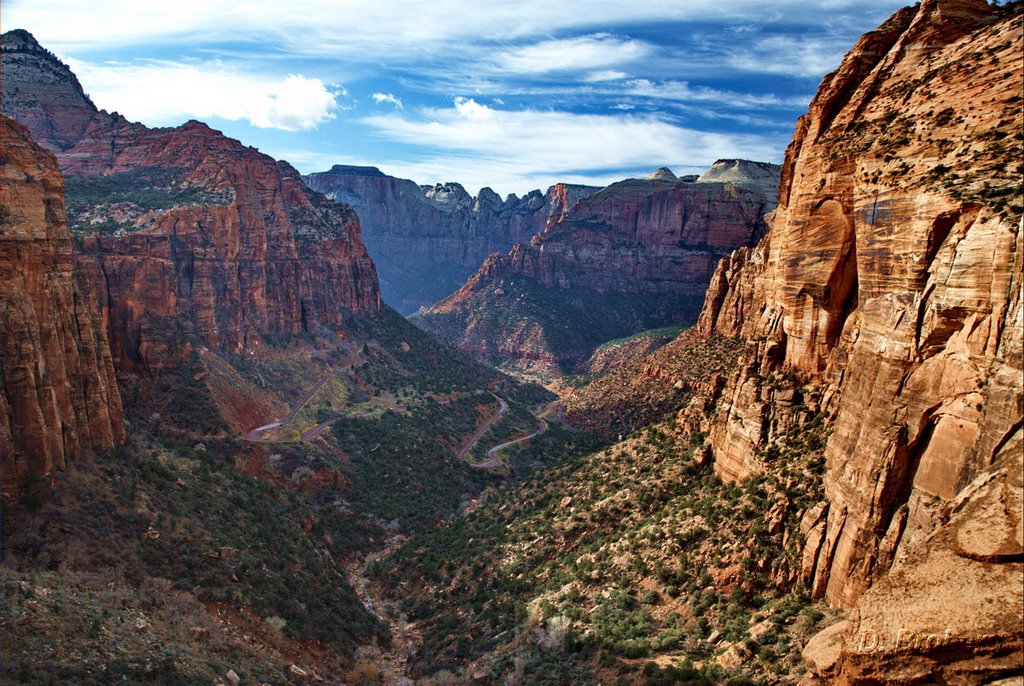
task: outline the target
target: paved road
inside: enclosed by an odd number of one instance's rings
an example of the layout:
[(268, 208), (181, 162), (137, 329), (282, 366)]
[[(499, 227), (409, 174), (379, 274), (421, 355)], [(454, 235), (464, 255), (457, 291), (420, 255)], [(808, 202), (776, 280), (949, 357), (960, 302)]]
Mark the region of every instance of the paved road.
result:
[(470, 465), (476, 468), (494, 468), (502, 465), (501, 459), (495, 454), (498, 452), (513, 445), (529, 440), (548, 430), (548, 424), (546, 420), (538, 418), (538, 430), (530, 434), (511, 440), (504, 442), (489, 449), (486, 454), (488, 459), (483, 462)]
[(492, 393), (492, 396), (499, 401), (499, 410), (480, 426), (467, 442), (456, 454), (456, 458), (465, 460), (465, 456), (485, 432), (497, 421), (503, 416), (508, 409), (507, 401)]
[(314, 425), (302, 433), (300, 440), (305, 441), (309, 441), (318, 436), (339, 419), (346, 418), (364, 418), (383, 415), (387, 411), (401, 412), (405, 410), (405, 406), (399, 405), (388, 407), (357, 414), (337, 414), (326, 420)]
[(346, 366), (332, 371), (320, 379), (299, 401), (282, 420), (276, 421), (256, 428), (248, 432), (245, 437), (246, 440), (254, 442), (261, 442), (270, 440), (260, 435), (264, 432), (284, 426), (290, 423), (294, 417), (320, 388), (325, 383), (339, 373), (351, 369), (351, 364)]

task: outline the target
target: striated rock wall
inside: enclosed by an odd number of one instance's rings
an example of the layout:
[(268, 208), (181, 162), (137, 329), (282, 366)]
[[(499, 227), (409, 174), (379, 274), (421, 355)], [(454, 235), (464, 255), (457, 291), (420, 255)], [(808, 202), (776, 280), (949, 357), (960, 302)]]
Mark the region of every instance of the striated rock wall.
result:
[[(517, 244), (505, 255), (491, 255), (460, 290), (417, 316), (418, 323), (455, 341), (463, 350), (510, 368), (556, 375), (586, 358), (598, 343), (648, 328), (695, 321), (717, 261), (736, 247), (753, 244), (765, 230), (764, 213), (773, 207), (776, 188), (764, 182), (764, 173), (778, 173), (778, 166), (729, 160), (715, 165), (733, 168), (733, 181), (683, 182), (664, 169), (644, 179), (626, 179), (576, 202), (565, 216), (553, 220), (527, 244)], [(759, 178), (744, 182), (742, 172), (752, 170)]]
[[(957, 505), (958, 494), (980, 475), (1001, 466), (1011, 444), (1019, 456), (1022, 427), (1022, 256), (1021, 138), (1022, 27), (1019, 7), (996, 10), (981, 0), (930, 0), (898, 12), (879, 29), (862, 37), (836, 72), (826, 77), (807, 114), (800, 119), (784, 165), (778, 206), (768, 234), (754, 250), (742, 250), (722, 262), (711, 284), (698, 329), (747, 339), (748, 349), (727, 386), (709, 440), (718, 473), (732, 481), (759, 472), (773, 408), (753, 391), (760, 377), (791, 373), (812, 389), (809, 394), (830, 420), (831, 434), (826, 447), (825, 504), (816, 521), (808, 523), (804, 575), (814, 597), (849, 608), (883, 575), (893, 584), (922, 573), (914, 570)], [(999, 637), (1014, 629), (998, 614), (980, 608), (963, 646), (985, 633)], [(1001, 594), (995, 574), (991, 593)]]
[(723, 166), (734, 166), (738, 161), (717, 162), (696, 184), (658, 176), (617, 182), (580, 201), (561, 221), (550, 222), (543, 232), (531, 239), (530, 246), (515, 249), (509, 256), (512, 271), (537, 279), (543, 286), (563, 288), (586, 287), (600, 292), (665, 293), (702, 297), (720, 257), (741, 246), (754, 244), (766, 228), (762, 216), (774, 207), (777, 187), (771, 184), (771, 174), (778, 178), (779, 166), (762, 163), (743, 162), (743, 171), (752, 169), (770, 176), (767, 184), (745, 183), (739, 171), (731, 181), (716, 181), (714, 171)]
[(385, 175), (376, 168), (337, 165), (328, 171), (304, 176), (310, 187), (339, 202), (350, 204), (359, 213), (366, 245), (378, 263), (384, 300), (406, 314), (435, 303), (459, 288), (489, 254), (507, 251), (513, 244), (526, 241), (545, 227), (549, 221), (559, 219), (580, 199), (599, 190), (588, 186), (557, 184), (544, 193), (533, 191), (521, 198), (511, 195), (504, 201), (489, 188), (483, 188), (474, 199), (457, 183), (417, 186), (414, 182)]
[[(375, 311), (381, 304), (375, 268), (361, 240), (358, 218), (350, 207), (333, 202), (307, 188), (296, 171), (195, 121), (174, 129), (148, 130), (122, 121), (105, 131), (95, 121), (81, 142), (65, 154), (65, 167), (72, 174), (127, 173), (139, 169), (168, 169), (190, 186), (225, 199), (219, 203), (199, 202), (148, 213), (146, 227), (119, 235), (87, 234), (78, 239), (80, 265), (96, 285), (94, 297), (108, 319), (114, 349), (125, 364), (140, 364), (150, 368), (166, 366), (184, 352), (177, 337), (180, 332), (194, 334), (207, 345), (231, 353), (249, 353), (261, 346), (265, 335), (290, 335), (343, 325), (347, 313)], [(119, 152), (108, 157), (102, 151), (112, 147)]]
[[(380, 299), (375, 267), (364, 246), (355, 212), (309, 189), (295, 170), (194, 121), (173, 129), (152, 129), (94, 108), (86, 98), (75, 108), (56, 110), (47, 104), (62, 93), (81, 91), (69, 69), (22, 31), (4, 34), (4, 109), (45, 137), (56, 131), (64, 132), (52, 146), (68, 179), (68, 204), (75, 207), (79, 267), (93, 311), (102, 313), (116, 361), (124, 368), (161, 368), (179, 363), (194, 340), (228, 353), (252, 353), (267, 336), (291, 335), (342, 326), (348, 313), (377, 311)], [(18, 97), (9, 99), (9, 89), (16, 88)]]
[(815, 636), (803, 652), (817, 683), (838, 684), (890, 683), (929, 684), (941, 683), (970, 684), (1011, 683), (998, 680), (1021, 672), (1024, 641), (1020, 626), (1024, 610), (1024, 538), (1022, 534), (1022, 445), (1019, 439), (1001, 449), (994, 464), (963, 489), (950, 504), (948, 522), (944, 522), (910, 553), (906, 561), (865, 592), (848, 618)]
[(0, 165), (0, 333), (0, 478), (3, 498), (18, 497), (32, 480), (44, 477), (87, 449), (110, 449), (124, 441), (122, 409), (108, 345), (100, 322), (95, 320), (76, 280), (71, 239), (65, 220), (62, 179), (54, 156), (34, 143), (24, 127), (0, 115), (2, 154)]

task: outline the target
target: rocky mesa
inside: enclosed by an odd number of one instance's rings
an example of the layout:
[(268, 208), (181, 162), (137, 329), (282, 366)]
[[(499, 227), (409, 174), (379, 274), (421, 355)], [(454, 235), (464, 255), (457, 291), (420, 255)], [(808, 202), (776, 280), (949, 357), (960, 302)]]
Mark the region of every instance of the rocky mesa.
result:
[(270, 336), (291, 336), (341, 326), (349, 312), (374, 312), (381, 306), (375, 267), (364, 246), (356, 213), (307, 188), (296, 170), (195, 121), (176, 128), (151, 129), (93, 107), (68, 68), (23, 31), (3, 34), (4, 111), (53, 148), (66, 177), (70, 225), (77, 238), (79, 269), (88, 292), (89, 306), (102, 314), (115, 358), (121, 366), (157, 369), (176, 363), (187, 353), (191, 340), (235, 355), (254, 352)]
[(509, 368), (555, 375), (571, 370), (601, 342), (657, 326), (692, 323), (699, 312), (707, 285), (719, 260), (736, 248), (756, 243), (765, 230), (764, 214), (775, 206), (779, 167), (771, 164), (722, 159), (699, 178), (682, 180), (664, 168), (645, 178), (620, 181), (580, 200), (562, 217), (552, 221), (527, 244), (517, 244), (508, 254), (491, 256), (460, 290), (422, 313), (416, 322), (455, 341), (459, 347), (489, 362)]
[(104, 329), (84, 298), (74, 267), (71, 236), (66, 223), (63, 196), (63, 181), (53, 155), (34, 143), (24, 127), (0, 115), (0, 136), (3, 142), (0, 190), (0, 366), (0, 481), (5, 499), (22, 497), (26, 489), (87, 449), (108, 450), (125, 440), (121, 403)]
[[(806, 516), (803, 576), (814, 597), (854, 610), (850, 620), (813, 640), (806, 653), (813, 672), (829, 683), (881, 683), (899, 674), (900, 683), (980, 683), (1005, 673), (1006, 664), (1021, 662), (1022, 519), (1019, 480), (1024, 420), (1022, 388), (1022, 201), (1021, 16), (1019, 5), (997, 9), (980, 0), (928, 0), (899, 12), (856, 44), (836, 72), (826, 77), (788, 148), (777, 209), (770, 230), (755, 249), (742, 249), (721, 264), (712, 282), (698, 328), (703, 332), (742, 337), (748, 346), (720, 396), (707, 443), (721, 477), (736, 481), (760, 473), (771, 456), (779, 410), (767, 381), (785, 375), (797, 380), (787, 403), (822, 413), (831, 432), (825, 449), (824, 502)], [(909, 634), (942, 639), (908, 641)]]
[(310, 187), (337, 201), (351, 205), (360, 217), (364, 240), (378, 266), (383, 300), (405, 314), (435, 303), (457, 290), (491, 253), (508, 251), (514, 244), (527, 241), (549, 223), (561, 217), (579, 200), (599, 190), (595, 187), (559, 183), (543, 193), (535, 189), (521, 198), (512, 193), (503, 200), (491, 188), (482, 188), (474, 198), (458, 183), (439, 183), (432, 186), (390, 176), (373, 167), (336, 165), (328, 171), (304, 176)]

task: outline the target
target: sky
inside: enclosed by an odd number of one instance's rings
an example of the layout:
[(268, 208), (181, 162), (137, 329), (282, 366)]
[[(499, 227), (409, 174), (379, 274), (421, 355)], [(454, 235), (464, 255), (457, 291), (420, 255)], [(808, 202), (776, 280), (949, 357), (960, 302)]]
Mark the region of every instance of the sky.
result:
[(97, 106), (152, 126), (173, 126), (195, 118), (309, 174), (337, 164), (369, 165), (421, 184), (456, 181), (473, 193), (486, 185), (504, 196), (563, 182), (601, 185), (666, 166), (678, 174), (698, 173), (722, 157), (781, 162), (795, 125), (825, 74), (835, 69), (860, 35), (876, 27), (906, 2), (899, 0), (643, 0), (561, 0), (363, 0), (246, 2), (215, 0), (98, 0), (4, 0), (3, 31), (23, 27), (70, 66)]

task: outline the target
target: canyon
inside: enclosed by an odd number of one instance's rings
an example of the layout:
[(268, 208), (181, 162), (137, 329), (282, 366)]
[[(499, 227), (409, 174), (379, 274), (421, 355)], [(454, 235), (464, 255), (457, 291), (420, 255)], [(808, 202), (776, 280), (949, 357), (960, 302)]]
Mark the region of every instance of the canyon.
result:
[(432, 305), (457, 290), (491, 253), (508, 251), (514, 244), (525, 242), (569, 211), (577, 201), (597, 191), (595, 187), (559, 183), (543, 193), (536, 189), (519, 198), (513, 193), (503, 200), (490, 188), (482, 188), (474, 198), (457, 182), (420, 186), (412, 181), (386, 175), (377, 168), (336, 165), (328, 171), (303, 176), (309, 187), (354, 208), (360, 219), (363, 238), (377, 265), (383, 300), (405, 315)]
[[(0, 177), (0, 472), (4, 512), (4, 676), (15, 682), (75, 681), (440, 683), (837, 684), (1012, 684), (1024, 677), (1024, 233), (1021, 3), (1000, 7), (981, 0), (922, 0), (865, 34), (823, 81), (796, 129), (781, 165), (722, 158), (697, 178), (663, 169), (601, 188), (563, 184), (504, 200), (485, 187), (473, 198), (457, 182), (421, 186), (368, 167), (342, 165), (308, 176), (197, 121), (152, 129), (95, 107), (70, 69), (23, 30), (4, 33)], [(555, 394), (515, 378), (542, 379)]]
[(734, 249), (755, 243), (767, 228), (762, 216), (773, 208), (778, 189), (778, 166), (741, 160), (720, 160), (698, 178), (682, 180), (664, 168), (645, 178), (620, 181), (577, 201), (564, 215), (550, 220), (542, 231), (505, 254), (492, 254), (459, 291), (414, 316), (414, 322), (453, 341), (461, 349), (501, 368), (553, 377), (569, 372), (604, 341), (661, 326), (693, 323), (700, 311), (704, 293), (719, 260)]
[[(529, 669), (555, 669), (544, 655), (545, 640), (596, 641), (612, 655), (656, 661), (647, 677), (703, 684), (696, 660), (774, 683), (841, 684), (1013, 683), (1021, 677), (1024, 551), (1021, 473), (1024, 446), (1022, 216), (1021, 7), (997, 8), (979, 0), (931, 0), (901, 11), (859, 40), (834, 74), (827, 75), (788, 147), (776, 207), (759, 242), (723, 258), (711, 278), (697, 324), (676, 340), (636, 360), (623, 342), (594, 379), (564, 396), (566, 420), (616, 438), (614, 446), (539, 478), (474, 514), (461, 531), (414, 542), (395, 557), (388, 572), (412, 579), (437, 546), (472, 551), (444, 567), (423, 592), (393, 589), (417, 608), (434, 592), (469, 603), (486, 583), (533, 611), (519, 636), (505, 637), (493, 608), (466, 620), (487, 638), (469, 644), (477, 673), (517, 660)], [(819, 604), (818, 624), (809, 634), (779, 594), (787, 589)], [(468, 648), (427, 630), (428, 648), (446, 658)], [(428, 605), (441, 618), (418, 614), (431, 630), (453, 620), (444, 607)], [(760, 597), (748, 617), (731, 624), (746, 592)], [(710, 497), (713, 482), (699, 476), (706, 467), (726, 486)], [(614, 677), (595, 666), (587, 678)], [(714, 508), (694, 504), (711, 497)]]

